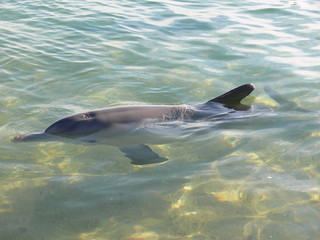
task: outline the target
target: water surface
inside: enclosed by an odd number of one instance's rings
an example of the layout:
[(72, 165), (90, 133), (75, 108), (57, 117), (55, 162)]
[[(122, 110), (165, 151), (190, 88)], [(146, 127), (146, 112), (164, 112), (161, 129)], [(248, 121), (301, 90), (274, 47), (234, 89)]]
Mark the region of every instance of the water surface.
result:
[[(276, 0), (269, 3), (259, 0), (240, 1), (146, 0), (133, 1), (27, 0), (2, 0), (0, 4), (0, 132), (2, 136), (0, 140), (0, 239), (84, 240), (129, 239), (217, 239), (221, 240), (292, 239), (307, 240), (320, 238), (319, 98), (320, 50), (320, 4), (315, 0)], [(249, 82), (254, 83), (257, 88), (249, 100), (257, 116), (221, 126), (186, 141), (152, 147), (157, 153), (170, 159), (166, 164), (139, 167), (131, 165), (117, 148), (109, 146), (89, 146), (55, 142), (15, 144), (9, 140), (17, 134), (41, 131), (57, 119), (73, 113), (122, 104), (176, 104), (204, 102), (234, 87)], [(283, 96), (307, 111), (300, 111), (293, 107), (280, 106), (266, 95), (263, 88), (266, 84), (275, 89)]]

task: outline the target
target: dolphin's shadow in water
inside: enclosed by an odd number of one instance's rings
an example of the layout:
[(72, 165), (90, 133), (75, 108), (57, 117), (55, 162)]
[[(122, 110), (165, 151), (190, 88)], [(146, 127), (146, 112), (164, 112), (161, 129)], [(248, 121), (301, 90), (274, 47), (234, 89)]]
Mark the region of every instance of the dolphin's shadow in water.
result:
[[(189, 105), (159, 105), (127, 106), (113, 107), (86, 112), (77, 114), (60, 119), (51, 125), (43, 132), (17, 136), (12, 139), (13, 142), (54, 141), (112, 145), (118, 147), (125, 155), (132, 160), (131, 164), (140, 165), (159, 163), (169, 160), (161, 157), (144, 144), (164, 144), (179, 139), (175, 134), (171, 126), (176, 126), (178, 121), (179, 124), (198, 123), (202, 121), (219, 123), (239, 118), (239, 116), (245, 116), (250, 113), (250, 106), (241, 104), (241, 100), (248, 96), (255, 88), (253, 84), (244, 84), (209, 101), (204, 103)], [(162, 128), (158, 126), (165, 126), (166, 132), (161, 132)]]

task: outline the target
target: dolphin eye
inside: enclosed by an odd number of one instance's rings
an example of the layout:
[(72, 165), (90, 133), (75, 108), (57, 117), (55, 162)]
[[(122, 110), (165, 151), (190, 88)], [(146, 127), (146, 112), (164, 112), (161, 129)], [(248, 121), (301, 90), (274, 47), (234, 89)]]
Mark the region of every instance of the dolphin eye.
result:
[(83, 114), (83, 118), (86, 119), (90, 119), (92, 117), (88, 114)]
[(96, 114), (91, 112), (87, 113), (85, 113), (83, 114), (83, 118), (87, 120), (87, 119), (91, 119), (95, 117)]

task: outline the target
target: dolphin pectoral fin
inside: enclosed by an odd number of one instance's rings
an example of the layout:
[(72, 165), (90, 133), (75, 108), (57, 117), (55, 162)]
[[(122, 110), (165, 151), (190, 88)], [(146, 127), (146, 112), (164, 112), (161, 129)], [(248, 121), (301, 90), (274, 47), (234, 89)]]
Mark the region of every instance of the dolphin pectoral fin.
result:
[(242, 99), (243, 99), (249, 95), (255, 88), (256, 87), (252, 84), (245, 84), (238, 87), (211, 100), (206, 103), (215, 102), (221, 103), (227, 106), (227, 107), (234, 108), (234, 107), (239, 105)]
[(146, 145), (135, 145), (131, 146), (119, 147), (120, 151), (124, 153), (126, 157), (130, 158), (132, 161), (130, 162), (134, 165), (145, 165), (150, 164), (159, 163), (169, 160), (166, 158), (160, 157), (157, 153), (153, 152), (151, 148)]

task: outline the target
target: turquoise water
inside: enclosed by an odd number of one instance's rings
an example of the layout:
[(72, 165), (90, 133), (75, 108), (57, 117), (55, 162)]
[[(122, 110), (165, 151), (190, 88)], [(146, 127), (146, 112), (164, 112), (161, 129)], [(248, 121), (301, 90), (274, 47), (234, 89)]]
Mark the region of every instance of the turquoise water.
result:
[[(309, 0), (276, 0), (269, 3), (260, 0), (238, 1), (183, 1), (165, 0), (159, 1), (73, 0), (43, 1), (35, 0), (2, 0), (0, 4), (0, 131), (1, 135), (0, 144), (0, 239), (69, 240), (142, 239), (146, 240), (205, 239), (233, 240), (282, 239), (316, 240), (320, 238), (320, 143), (319, 115), (320, 33), (320, 3)], [(15, 144), (9, 140), (17, 134), (41, 131), (57, 119), (74, 113), (121, 104), (175, 104), (204, 102), (232, 88), (248, 82), (255, 83), (256, 89), (248, 100), (257, 114), (253, 117), (216, 127), (187, 141), (151, 147), (160, 155), (171, 159), (164, 164), (141, 167), (133, 166), (117, 148), (109, 146), (89, 146), (55, 142)], [(307, 111), (277, 104), (263, 90), (265, 84), (278, 91), (282, 96)]]

